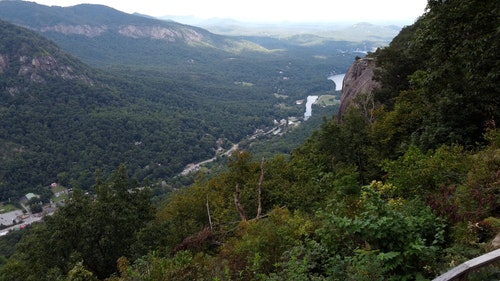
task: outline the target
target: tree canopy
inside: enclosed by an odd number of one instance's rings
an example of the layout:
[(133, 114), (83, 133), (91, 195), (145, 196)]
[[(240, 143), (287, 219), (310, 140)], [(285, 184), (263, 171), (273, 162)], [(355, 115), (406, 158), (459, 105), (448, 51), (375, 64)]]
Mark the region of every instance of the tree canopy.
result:
[[(352, 106), (339, 124), (336, 118), (325, 118), (320, 128), (288, 156), (279, 155), (255, 161), (247, 151), (235, 151), (228, 159), (226, 169), (215, 175), (199, 172), (192, 186), (174, 192), (154, 210), (150, 203), (148, 189), (129, 179), (123, 165), (107, 181), (97, 177), (95, 186), (89, 194), (77, 190), (68, 204), (45, 222), (35, 226), (22, 240), (1, 271), (3, 280), (96, 280), (124, 281), (141, 280), (429, 280), (452, 267), (491, 249), (491, 241), (500, 231), (500, 133), (495, 124), (499, 118), (497, 85), (498, 65), (494, 51), (498, 44), (498, 4), (494, 1), (457, 0), (439, 1), (429, 0), (427, 12), (411, 27), (404, 29), (391, 45), (372, 54), (382, 67), (378, 77), (382, 83), (382, 90), (376, 93), (372, 108)], [(487, 269), (468, 275), (473, 280), (485, 280), (498, 278), (498, 269)]]

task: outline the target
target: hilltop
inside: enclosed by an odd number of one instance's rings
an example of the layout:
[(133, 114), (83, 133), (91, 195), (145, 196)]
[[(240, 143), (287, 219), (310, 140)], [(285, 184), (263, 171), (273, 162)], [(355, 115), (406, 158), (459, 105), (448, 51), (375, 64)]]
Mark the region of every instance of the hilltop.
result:
[[(4, 117), (3, 154), (6, 160), (0, 172), (5, 176), (0, 183), (4, 200), (28, 192), (38, 193), (54, 181), (69, 186), (74, 181), (86, 189), (91, 188), (93, 175), (98, 170), (107, 175), (121, 163), (126, 163), (134, 176), (140, 180), (148, 178), (156, 183), (169, 182), (187, 165), (213, 158), (221, 143), (228, 149), (258, 132), (267, 132), (284, 120), (300, 120), (304, 113), (304, 106), (296, 102), (310, 95), (335, 95), (334, 86), (327, 78), (331, 73), (342, 73), (352, 61), (354, 51), (362, 46), (358, 43), (329, 41), (311, 46), (303, 43), (307, 38), (281, 43), (275, 38), (249, 40), (213, 34), (203, 29), (124, 13), (100, 5), (81, 5), (66, 8), (45, 6), (23, 1), (1, 1), (0, 16), (24, 27), (4, 24), (2, 30), (2, 87)], [(333, 115), (336, 107), (315, 109), (316, 116), (289, 138), (277, 139), (273, 145), (265, 143), (258, 149), (267, 154), (276, 151), (288, 153), (302, 141), (320, 123), (323, 114)], [(179, 186), (179, 182), (158, 188), (158, 195)], [(251, 147), (247, 141), (243, 147)]]
[[(105, 174), (125, 161), (138, 179), (153, 176), (156, 180), (175, 175), (188, 163), (213, 157), (219, 137), (236, 141), (253, 132), (256, 127), (272, 124), (272, 107), (274, 95), (259, 95), (254, 88), (241, 86), (230, 83), (209, 86), (170, 79), (160, 79), (155, 76), (147, 77), (102, 72), (86, 65), (74, 57), (63, 51), (52, 42), (31, 31), (2, 21), (0, 27), (0, 75), (1, 149), (2, 161), (0, 186), (2, 199), (15, 198), (29, 191), (41, 192), (52, 182), (60, 182), (67, 185), (76, 180), (86, 188), (90, 188), (94, 172), (100, 170)], [(241, 103), (233, 103), (237, 96)], [(254, 104), (254, 108), (246, 107)]]
[[(167, 198), (155, 205), (151, 199), (156, 186), (135, 178), (137, 170), (131, 171), (122, 165), (108, 176), (98, 175), (91, 190), (74, 187), (71, 200), (42, 223), (33, 224), (24, 231), (2, 237), (5, 259), (1, 259), (0, 280), (97, 280), (120, 281), (155, 280), (429, 280), (472, 258), (497, 248), (500, 235), (500, 132), (496, 126), (500, 120), (500, 105), (498, 85), (498, 1), (448, 0), (428, 2), (428, 9), (414, 25), (404, 28), (388, 46), (357, 60), (346, 79), (351, 83), (347, 107), (338, 118), (332, 114), (299, 146), (286, 155), (280, 154), (255, 160), (250, 152), (236, 150), (227, 158), (226, 167), (217, 173), (201, 171), (189, 187), (172, 191)], [(213, 90), (212, 99), (225, 94), (250, 108), (251, 113), (266, 108), (271, 112), (291, 106), (287, 101), (295, 95), (289, 81), (306, 81), (295, 78), (307, 73), (305, 66), (321, 65), (321, 60), (305, 54), (300, 60), (272, 61), (267, 67), (274, 66), (274, 73), (280, 90), (268, 96), (253, 92), (265, 79), (261, 76), (243, 76), (224, 91), (212, 84), (195, 84), (201, 90), (188, 101), (195, 101)], [(105, 123), (113, 120), (107, 128), (127, 132), (116, 136), (131, 141), (126, 128), (146, 124), (159, 125), (162, 130), (148, 131), (145, 125), (142, 137), (163, 133), (165, 123), (153, 123), (175, 108), (159, 97), (147, 91), (135, 94), (116, 83), (113, 97), (132, 96), (135, 103), (116, 105), (129, 99), (111, 100), (110, 112), (100, 107), (95, 113), (103, 119), (93, 120)], [(473, 280), (498, 280), (498, 265), (489, 267), (471, 269), (467, 277)], [(238, 110), (238, 114), (223, 116), (223, 121), (243, 129), (233, 118), (240, 115), (246, 107), (233, 108), (223, 103), (224, 111)], [(147, 139), (157, 153), (162, 151), (162, 142), (176, 140), (175, 133), (157, 143)], [(176, 134), (188, 131), (193, 124), (185, 116), (178, 125), (184, 126)], [(147, 153), (139, 141), (133, 143), (140, 152), (129, 156), (133, 159)], [(304, 93), (321, 92), (321, 88), (302, 83)], [(378, 87), (361, 88), (354, 84), (370, 82), (370, 75)], [(258, 123), (254, 116), (248, 115), (251, 120), (245, 129), (254, 128)], [(212, 125), (209, 120), (198, 116), (198, 121), (210, 129)], [(242, 99), (250, 95), (261, 102), (250, 104)], [(122, 143), (116, 142), (102, 151), (121, 148)], [(51, 145), (39, 150), (52, 156)], [(30, 37), (33, 33), (20, 29), (19, 34)], [(148, 118), (155, 109), (159, 113), (156, 119)], [(17, 104), (1, 110), (16, 110)], [(48, 122), (39, 128), (52, 128)], [(132, 88), (137, 81), (124, 84)], [(233, 97), (232, 86), (239, 89)], [(151, 106), (146, 111), (138, 105)], [(114, 131), (100, 131), (112, 135)], [(252, 61), (242, 56), (241, 61)], [(28, 159), (39, 159), (40, 154)], [(192, 107), (184, 106), (182, 112)]]

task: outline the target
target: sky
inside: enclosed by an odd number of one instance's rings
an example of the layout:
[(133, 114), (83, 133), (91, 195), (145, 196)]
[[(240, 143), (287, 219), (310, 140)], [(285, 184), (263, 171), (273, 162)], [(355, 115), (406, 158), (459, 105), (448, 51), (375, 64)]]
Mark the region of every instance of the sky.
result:
[(52, 6), (71, 6), (84, 3), (99, 4), (105, 5), (127, 13), (138, 13), (158, 17), (169, 15), (174, 16), (193, 16), (204, 19), (215, 18), (229, 18), (242, 21), (259, 22), (280, 22), (284, 21), (295, 22), (404, 22), (411, 24), (423, 13), (427, 4), (427, 0), (162, 0), (37, 0), (30, 0), (40, 4)]

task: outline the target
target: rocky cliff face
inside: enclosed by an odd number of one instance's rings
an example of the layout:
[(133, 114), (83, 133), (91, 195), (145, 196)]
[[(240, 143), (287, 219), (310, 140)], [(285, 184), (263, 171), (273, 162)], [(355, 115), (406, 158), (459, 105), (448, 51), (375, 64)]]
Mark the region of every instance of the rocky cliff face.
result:
[(341, 99), (341, 103), (338, 114), (338, 119), (340, 123), (341, 118), (351, 104), (354, 99), (361, 94), (371, 95), (374, 90), (380, 87), (380, 84), (372, 79), (374, 74), (375, 64), (374, 60), (369, 58), (363, 58), (355, 61), (347, 71), (343, 81), (343, 86)]
[(0, 85), (7, 85), (9, 92), (15, 92), (17, 87), (25, 88), (35, 82), (35, 84), (50, 83), (55, 80), (79, 80), (89, 85), (93, 85), (93, 81), (88, 75), (87, 67), (82, 63), (64, 52), (56, 45), (52, 42), (27, 29), (19, 27), (4, 21), (0, 21), (0, 55)]
[(103, 25), (93, 25), (95, 26), (84, 24), (86, 25), (72, 25), (58, 24), (56, 25), (46, 26), (36, 29), (42, 33), (45, 32), (52, 32), (61, 33), (67, 35), (81, 35), (92, 38), (98, 36), (102, 34), (108, 30), (107, 26)]
[[(64, 80), (71, 80), (76, 79), (85, 81), (88, 84), (92, 84), (92, 82), (86, 75), (78, 74), (75, 71), (72, 67), (67, 65), (60, 64), (53, 56), (48, 55), (44, 56), (35, 56), (31, 57), (27, 56), (20, 56), (18, 59), (21, 64), (18, 71), (18, 76), (29, 77), (30, 81), (37, 83), (45, 83), (48, 76), (53, 76), (58, 77)], [(4, 57), (1, 54), (0, 57)]]
[(83, 4), (70, 7), (51, 7), (26, 1), (0, 1), (0, 19), (5, 20), (41, 33), (58, 33), (66, 35), (79, 35), (91, 38), (94, 38), (108, 34), (118, 35), (135, 39), (140, 38), (146, 38), (154, 40), (163, 40), (169, 42), (202, 43), (206, 41), (210, 42), (214, 36), (207, 31), (202, 29), (173, 22), (162, 21), (156, 19), (127, 14), (105, 6), (99, 5)]
[(21, 81), (28, 81), (35, 84), (46, 84), (50, 77), (56, 77), (65, 80), (78, 80), (82, 81), (88, 85), (94, 85), (94, 83), (87, 75), (79, 73), (70, 66), (59, 63), (55, 57), (49, 55), (43, 56), (28, 56), (24, 55), (11, 57), (8, 55), (0, 53), (0, 81), (3, 77), (2, 76), (16, 75), (23, 78), (22, 80), (18, 80), (15, 82), (8, 83), (8, 86), (3, 89), (12, 96), (16, 95), (23, 92), (28, 84)]
[(69, 64), (67, 64), (65, 59), (61, 59), (57, 55), (53, 55), (46, 53), (28, 51), (21, 49), (15, 49), (19, 52), (4, 53), (0, 53), (0, 80), (6, 77), (12, 77), (16, 76), (22, 78), (21, 80), (15, 79), (8, 83), (11, 88), (14, 88), (24, 83), (23, 81), (28, 81), (32, 83), (41, 84), (45, 83), (52, 78), (55, 78), (65, 80), (79, 80), (89, 85), (94, 85), (93, 81), (83, 72)]
[(7, 56), (0, 54), (0, 74), (3, 74), (7, 68), (7, 64), (8, 60), (7, 61)]
[(78, 25), (59, 24), (40, 27), (30, 27), (33, 29), (42, 32), (52, 32), (61, 33), (67, 35), (80, 35), (92, 38), (102, 35), (107, 32), (116, 33), (126, 37), (137, 38), (147, 38), (155, 40), (164, 40), (170, 42), (174, 42), (181, 40), (185, 41), (189, 43), (202, 41), (204, 38), (203, 34), (193, 29), (184, 28), (170, 28), (158, 25), (125, 25), (119, 26), (97, 25)]

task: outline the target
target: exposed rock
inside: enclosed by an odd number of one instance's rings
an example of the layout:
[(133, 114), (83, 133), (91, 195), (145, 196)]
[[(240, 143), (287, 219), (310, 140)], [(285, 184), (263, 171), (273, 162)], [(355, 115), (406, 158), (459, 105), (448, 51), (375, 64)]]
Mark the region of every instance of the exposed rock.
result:
[(92, 38), (100, 35), (107, 31), (108, 27), (103, 25), (101, 26), (79, 25), (67, 25), (60, 24), (52, 26), (47, 26), (40, 28), (40, 32), (48, 32), (50, 31), (60, 33), (67, 35), (72, 34), (83, 35)]
[[(54, 57), (49, 55), (50, 56), (43, 56), (30, 58), (29, 56), (20, 56), (19, 61), (21, 64), (17, 73), (20, 76), (29, 77), (30, 81), (36, 83), (45, 83), (46, 81), (47, 75), (59, 77), (66, 80), (78, 79), (84, 81), (88, 84), (93, 85), (92, 80), (83, 74), (76, 74), (72, 67), (65, 65), (60, 65)], [(6, 71), (8, 64), (6, 63), (2, 64), (2, 60), (0, 55), (0, 71)], [(4, 68), (1, 67), (5, 64)]]
[(40, 75), (36, 73), (32, 73), (30, 77), (30, 81), (40, 84), (46, 82), (46, 80)]
[(21, 63), (23, 64), (27, 62), (29, 58), (27, 57), (29, 56), (20, 56), (19, 59), (20, 63)]
[(142, 26), (128, 25), (120, 28), (118, 32), (123, 35), (128, 37), (137, 38), (148, 38), (158, 40), (166, 40), (172, 42), (182, 39), (188, 42), (197, 42), (202, 40), (203, 36), (202, 34), (190, 29), (182, 30), (175, 29), (158, 26)]
[(128, 37), (137, 38), (163, 39), (169, 41), (173, 42), (182, 35), (178, 31), (162, 27), (156, 26), (139, 26), (129, 25), (120, 28), (118, 32), (123, 35)]
[(491, 245), (493, 249), (497, 249), (500, 248), (500, 233), (498, 233), (493, 240), (492, 239)]
[(0, 74), (3, 74), (7, 68), (8, 64), (6, 63), (8, 63), (8, 59), (6, 55), (1, 55), (0, 53)]
[(174, 42), (178, 40), (184, 40), (187, 42), (201, 42), (205, 37), (200, 33), (192, 29), (188, 29), (170, 28), (161, 26), (149, 25), (127, 25), (113, 28), (103, 25), (99, 26), (83, 25), (69, 25), (57, 24), (59, 25), (47, 26), (37, 29), (42, 32), (55, 32), (67, 35), (72, 34), (82, 35), (91, 38), (99, 36), (108, 31), (114, 32), (113, 30), (124, 36), (135, 38), (147, 38), (157, 40), (165, 40), (170, 42)]
[(338, 121), (340, 122), (342, 116), (350, 105), (353, 99), (355, 99), (358, 95), (363, 94), (369, 95), (376, 89), (380, 87), (380, 83), (372, 79), (375, 67), (375, 63), (373, 59), (369, 58), (363, 58), (355, 61), (347, 71), (343, 81), (343, 86), (341, 99), (341, 103), (338, 114)]
[(12, 96), (17, 96), (15, 95), (19, 94), (20, 91), (18, 87), (7, 87), (6, 89), (8, 93)]

